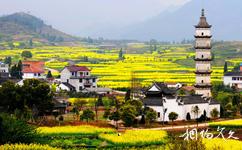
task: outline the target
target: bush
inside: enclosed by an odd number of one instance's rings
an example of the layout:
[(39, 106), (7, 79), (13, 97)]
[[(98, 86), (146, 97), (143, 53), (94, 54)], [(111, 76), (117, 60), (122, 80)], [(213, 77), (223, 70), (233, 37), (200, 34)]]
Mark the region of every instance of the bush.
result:
[(91, 109), (87, 109), (85, 110), (84, 110), (82, 115), (80, 116), (80, 120), (85, 120), (85, 118), (87, 122), (90, 120), (94, 120), (95, 115), (93, 111)]
[(2, 131), (1, 132), (0, 144), (9, 143), (30, 143), (34, 141), (37, 137), (38, 136), (36, 128), (32, 126), (21, 120), (19, 120), (6, 114), (0, 114), (0, 127)]

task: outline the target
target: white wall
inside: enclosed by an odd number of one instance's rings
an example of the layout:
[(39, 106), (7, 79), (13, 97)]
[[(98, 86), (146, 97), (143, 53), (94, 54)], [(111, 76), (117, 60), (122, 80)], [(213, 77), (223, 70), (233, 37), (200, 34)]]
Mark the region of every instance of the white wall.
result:
[(195, 43), (197, 47), (210, 47), (211, 45), (211, 40), (210, 39), (202, 38), (200, 39), (196, 39), (196, 43)]
[(206, 97), (211, 97), (212, 96), (211, 91), (211, 89), (207, 88), (209, 89), (200, 89), (198, 88), (195, 90), (196, 94), (205, 96)]
[(207, 62), (196, 62), (196, 70), (205, 70), (203, 71), (210, 70), (211, 69), (211, 65), (209, 61)]
[[(196, 51), (196, 58), (201, 58), (199, 59), (206, 58), (211, 58), (211, 52), (209, 51)], [(203, 54), (203, 58), (202, 56)]]
[(71, 75), (70, 71), (66, 68), (64, 68), (61, 72), (61, 82), (67, 82), (67, 78), (68, 80), (71, 76)]
[(241, 76), (232, 76), (234, 77), (230, 76), (224, 76), (223, 81), (224, 81), (224, 85), (227, 85), (231, 87), (235, 85), (236, 83), (237, 85), (237, 87), (241, 89), (242, 89), (242, 80), (232, 80), (233, 77), (239, 78), (237, 77), (242, 78)]
[(168, 115), (172, 112), (174, 112), (178, 114), (178, 119), (176, 120), (184, 120), (182, 113), (183, 115), (183, 107), (182, 105), (178, 105), (178, 102), (176, 102), (176, 98), (174, 99), (166, 99), (166, 102), (163, 103), (163, 105), (166, 109), (167, 107), (167, 113), (165, 115), (165, 121), (169, 121), (169, 119)]
[(211, 36), (211, 31), (208, 27), (207, 29), (201, 28), (197, 28), (195, 34), (197, 36), (202, 36), (202, 32), (203, 34), (203, 36)]
[(209, 109), (209, 104), (207, 103), (204, 104), (198, 104), (184, 105), (184, 115), (183, 113), (185, 119), (188, 112), (189, 114), (190, 112), (191, 118), (192, 119), (196, 119), (197, 117), (197, 115), (192, 112), (193, 108), (193, 107), (197, 106), (199, 107), (199, 111), (198, 116), (199, 118), (203, 113), (205, 109), (206, 112), (208, 117)]
[(23, 73), (23, 77), (22, 75), (23, 79), (42, 79), (46, 78), (44, 73), (40, 74), (40, 77), (37, 72), (36, 74), (34, 73)]
[(211, 79), (210, 76), (202, 76), (196, 75), (196, 83), (201, 83), (201, 85), (203, 80), (203, 84), (210, 83), (211, 83)]
[(10, 73), (9, 72), (9, 66), (7, 64), (3, 64), (1, 65), (0, 66), (0, 72)]

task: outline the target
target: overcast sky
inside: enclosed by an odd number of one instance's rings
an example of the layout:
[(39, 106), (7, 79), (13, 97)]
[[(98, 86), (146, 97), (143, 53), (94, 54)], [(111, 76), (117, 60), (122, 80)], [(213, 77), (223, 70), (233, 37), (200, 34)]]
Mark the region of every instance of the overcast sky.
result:
[(147, 19), (157, 15), (163, 11), (168, 10), (172, 10), (177, 8), (190, 0), (0, 0), (0, 15), (5, 15), (10, 14), (16, 12), (28, 12), (31, 14), (41, 18), (48, 24), (58, 29), (71, 34), (88, 36), (89, 32), (88, 31), (92, 30), (93, 32), (100, 31), (113, 26), (117, 28), (125, 26), (139, 22)]

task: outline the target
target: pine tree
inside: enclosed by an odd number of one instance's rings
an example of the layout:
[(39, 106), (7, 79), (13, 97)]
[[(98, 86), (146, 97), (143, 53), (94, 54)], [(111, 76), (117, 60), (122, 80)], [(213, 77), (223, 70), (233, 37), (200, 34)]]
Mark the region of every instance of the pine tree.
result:
[(49, 70), (47, 74), (46, 78), (52, 78), (53, 77), (51, 71)]
[(228, 69), (227, 62), (225, 62), (224, 67), (224, 73), (228, 72)]
[(123, 60), (124, 59), (122, 47), (119, 52), (119, 60)]

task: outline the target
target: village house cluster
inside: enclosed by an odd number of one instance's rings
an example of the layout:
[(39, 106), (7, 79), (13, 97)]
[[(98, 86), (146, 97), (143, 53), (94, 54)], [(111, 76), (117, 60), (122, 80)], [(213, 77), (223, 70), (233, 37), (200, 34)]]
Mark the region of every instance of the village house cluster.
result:
[[(194, 86), (190, 87), (184, 85), (180, 83), (162, 83), (156, 82), (147, 89), (143, 90), (140, 95), (141, 99), (145, 107), (150, 107), (156, 111), (158, 117), (157, 121), (169, 121), (168, 113), (175, 112), (179, 115), (177, 120), (186, 120), (188, 115), (192, 120), (203, 114), (207, 114), (210, 118), (210, 112), (215, 109), (220, 113), (220, 104), (212, 98), (211, 90), (212, 86), (211, 81), (211, 75), (212, 71), (211, 62), (212, 60), (211, 47), (211, 25), (209, 25), (206, 19), (204, 9), (202, 12), (199, 23), (195, 27), (195, 37), (196, 41), (194, 47), (196, 51), (194, 60), (196, 64), (195, 73), (196, 77)], [(99, 94), (111, 94), (112, 89), (102, 87), (98, 87), (98, 77), (92, 75), (90, 68), (83, 66), (73, 65), (65, 66), (60, 73), (60, 78), (55, 79), (53, 78), (47, 78), (47, 74), (48, 70), (45, 66), (45, 62), (39, 61), (22, 61), (22, 71), (18, 73), (22, 75), (22, 79), (16, 81), (17, 84), (22, 85), (24, 80), (29, 79), (35, 79), (44, 80), (51, 84), (57, 84), (56, 92), (64, 91), (73, 92), (95, 92)], [(231, 86), (242, 89), (242, 64), (241, 62), (239, 72), (227, 72), (224, 76), (224, 85)], [(7, 80), (11, 79), (9, 68), (7, 64), (0, 62), (0, 84)], [(178, 93), (181, 89), (188, 91), (192, 89), (195, 93), (193, 94), (182, 96)], [(199, 110), (197, 116), (194, 115), (193, 110), (196, 106)]]

